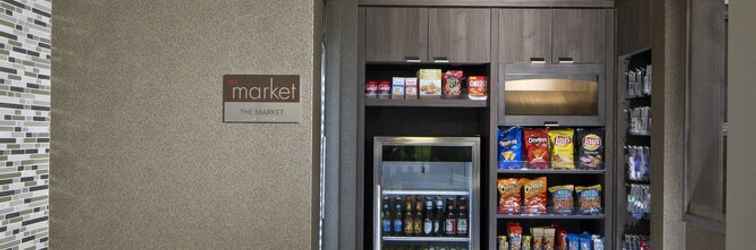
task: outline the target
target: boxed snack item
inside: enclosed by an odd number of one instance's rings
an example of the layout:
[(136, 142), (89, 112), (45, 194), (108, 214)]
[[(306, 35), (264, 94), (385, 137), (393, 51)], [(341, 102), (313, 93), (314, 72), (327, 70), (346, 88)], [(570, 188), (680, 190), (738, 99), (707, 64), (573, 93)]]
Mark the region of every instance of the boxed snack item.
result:
[(574, 145), (573, 141), (574, 133), (573, 129), (568, 128), (566, 129), (552, 129), (548, 132), (551, 149), (551, 166), (555, 169), (575, 169), (574, 156)]
[(391, 94), (391, 81), (387, 80), (380, 80), (378, 86), (378, 97), (381, 99), (389, 99), (389, 98)]
[(519, 179), (513, 178), (509, 178), (507, 179), (497, 179), (497, 188), (499, 195), (498, 209), (498, 213), (505, 214), (519, 214), (521, 205), (521, 195), (522, 187)]
[(574, 207), (574, 197), (573, 199), (574, 185), (564, 185), (562, 186), (554, 186), (549, 188), (549, 192), (551, 193), (552, 203), (552, 209), (554, 213), (559, 214), (569, 214), (573, 213)]
[(601, 203), (601, 185), (593, 185), (595, 186), (581, 187), (576, 187), (575, 190), (578, 195), (578, 199), (579, 207), (578, 211), (583, 214), (597, 214), (601, 213), (602, 208)]
[(435, 97), (440, 97), (442, 93), (442, 71), (439, 69), (420, 69), (418, 73), (419, 84), (420, 92), (419, 94), (421, 98), (428, 97), (426, 98)]
[(487, 100), (487, 76), (469, 76), (467, 81), (468, 89), (468, 95), (469, 99), (474, 100)]
[(548, 168), (549, 162), (549, 152), (548, 148), (549, 144), (548, 132), (548, 128), (526, 128), (523, 132), (525, 149), (527, 157), (527, 164), (528, 168), (537, 169), (544, 169)]
[(415, 77), (411, 77), (409, 78), (404, 78), (405, 86), (405, 98), (408, 99), (416, 99), (418, 96), (418, 79)]
[(523, 167), (524, 163), (522, 159), (522, 128), (518, 127), (510, 127), (510, 128), (498, 130), (498, 169), (520, 169)]
[(603, 129), (598, 128), (594, 129), (584, 129), (576, 129), (576, 137), (579, 143), (578, 150), (578, 168), (583, 169), (599, 169), (603, 168), (603, 157), (604, 151), (603, 134)]
[(392, 80), (392, 99), (403, 99), (405, 94), (405, 78), (399, 77), (393, 77)]
[(451, 98), (456, 98), (461, 97), (462, 91), (462, 83), (464, 75), (463, 71), (459, 70), (449, 70), (444, 73), (443, 78), (443, 93), (444, 97)]
[(378, 89), (379, 81), (375, 80), (369, 80), (367, 81), (366, 82), (365, 95), (369, 98), (377, 98), (378, 94)]
[(526, 179), (524, 178), (520, 181), (523, 183), (524, 195), (524, 212), (527, 214), (546, 214), (547, 198), (547, 177), (539, 177), (535, 179)]

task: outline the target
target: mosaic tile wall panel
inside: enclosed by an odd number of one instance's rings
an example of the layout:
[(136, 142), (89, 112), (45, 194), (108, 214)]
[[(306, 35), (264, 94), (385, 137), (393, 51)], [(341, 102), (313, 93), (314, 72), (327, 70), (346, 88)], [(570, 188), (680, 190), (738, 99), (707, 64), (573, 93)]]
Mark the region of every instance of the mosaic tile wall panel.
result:
[(49, 149), (51, 50), (51, 16), (52, 0), (0, 0), (0, 221), (0, 249), (46, 249), (48, 245), (49, 230), (48, 215)]

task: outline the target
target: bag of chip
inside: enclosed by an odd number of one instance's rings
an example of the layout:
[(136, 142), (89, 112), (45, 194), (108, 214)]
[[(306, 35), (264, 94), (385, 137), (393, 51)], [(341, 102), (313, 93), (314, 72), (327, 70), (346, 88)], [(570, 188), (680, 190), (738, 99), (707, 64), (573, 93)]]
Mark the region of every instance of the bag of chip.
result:
[(544, 169), (548, 168), (549, 163), (548, 138), (548, 128), (526, 128), (523, 132), (526, 155), (527, 155), (527, 164), (528, 168), (537, 169)]
[(574, 131), (573, 129), (568, 128), (566, 129), (552, 129), (548, 131), (549, 140), (551, 149), (551, 166), (555, 169), (575, 169), (574, 154), (574, 145), (573, 141)]
[(556, 249), (559, 250), (568, 250), (568, 239), (567, 241), (568, 234), (566, 230), (567, 229), (561, 228), (559, 230), (558, 228), (557, 243), (556, 241), (557, 246)]
[(556, 229), (554, 228), (546, 228), (544, 229), (543, 248), (545, 250), (555, 250), (555, 243)]
[(499, 128), (498, 133), (498, 165), (499, 169), (521, 169), (523, 164), (522, 157), (522, 128), (518, 127), (511, 127), (503, 130)]
[(522, 226), (518, 223), (508, 223), (507, 226), (507, 233), (508, 231), (510, 249), (513, 250), (521, 250), (523, 231), (523, 230)]
[(575, 190), (578, 196), (578, 212), (584, 214), (597, 214), (601, 213), (602, 209), (601, 204), (601, 185), (593, 185), (595, 186), (581, 187), (576, 187)]
[(590, 234), (585, 233), (580, 235), (580, 240), (579, 238), (580, 246), (580, 250), (591, 250), (593, 243), (592, 245), (593, 240)]
[(603, 168), (603, 156), (604, 152), (603, 135), (603, 129), (596, 128), (598, 129), (577, 129), (576, 132), (579, 144), (578, 149), (578, 168), (583, 169), (599, 169)]
[(499, 195), (498, 209), (498, 213), (505, 214), (519, 214), (521, 209), (521, 184), (519, 180), (515, 178), (510, 178), (508, 179), (501, 179), (497, 180), (497, 187)]
[(531, 228), (531, 233), (533, 236), (533, 241), (532, 246), (533, 250), (543, 250), (543, 243), (544, 229), (539, 227), (533, 227), (535, 228)]
[(546, 214), (547, 196), (547, 177), (539, 177), (531, 180), (522, 178), (521, 182), (523, 183), (524, 191), (524, 213), (529, 214)]
[(576, 234), (569, 234), (568, 237), (568, 250), (580, 250), (580, 236)]
[(572, 214), (574, 210), (574, 197), (573, 199), (574, 185), (564, 185), (562, 186), (554, 186), (549, 188), (549, 192), (551, 193), (552, 205), (552, 209), (554, 213), (559, 214)]

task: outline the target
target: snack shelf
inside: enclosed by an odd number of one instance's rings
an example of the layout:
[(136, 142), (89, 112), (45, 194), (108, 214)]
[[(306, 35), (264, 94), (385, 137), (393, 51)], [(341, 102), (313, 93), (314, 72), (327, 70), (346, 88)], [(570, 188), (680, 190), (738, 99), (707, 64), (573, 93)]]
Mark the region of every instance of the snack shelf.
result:
[(471, 238), (467, 237), (426, 237), (418, 236), (420, 237), (404, 236), (383, 236), (382, 239), (387, 242), (469, 242)]
[(465, 98), (454, 99), (436, 98), (405, 99), (388, 99), (366, 98), (364, 103), (368, 107), (447, 107), (470, 108), (484, 108), (488, 106), (488, 101), (484, 100), (472, 100)]
[(553, 174), (564, 174), (585, 175), (601, 175), (606, 173), (606, 169), (589, 170), (579, 169), (572, 170), (556, 169), (499, 169), (496, 171), (500, 174), (532, 174), (536, 175)]
[(517, 214), (510, 215), (508, 214), (497, 214), (497, 219), (516, 219), (539, 220), (598, 220), (606, 218), (604, 214), (586, 215), (578, 215), (580, 214), (572, 215), (546, 214), (542, 215)]
[(413, 195), (432, 196), (436, 195), (437, 196), (467, 196), (471, 193), (467, 191), (462, 191), (440, 190), (385, 190), (381, 192), (384, 195)]

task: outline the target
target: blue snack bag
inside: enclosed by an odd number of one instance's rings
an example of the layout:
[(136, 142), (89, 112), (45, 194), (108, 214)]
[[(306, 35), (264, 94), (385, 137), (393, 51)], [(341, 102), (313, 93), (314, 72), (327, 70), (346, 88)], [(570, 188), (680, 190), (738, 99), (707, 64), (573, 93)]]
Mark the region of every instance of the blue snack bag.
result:
[(523, 145), (522, 138), (522, 128), (518, 127), (510, 127), (510, 128), (498, 130), (498, 169), (520, 169), (523, 167), (522, 152)]
[(592, 246), (593, 240), (591, 235), (585, 233), (579, 236), (580, 247), (580, 250), (592, 250)]
[(574, 234), (568, 234), (567, 238), (568, 240), (568, 250), (580, 250), (580, 246), (579, 241), (580, 237), (578, 235)]

